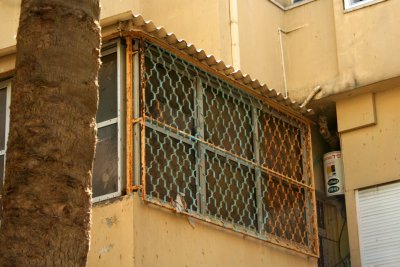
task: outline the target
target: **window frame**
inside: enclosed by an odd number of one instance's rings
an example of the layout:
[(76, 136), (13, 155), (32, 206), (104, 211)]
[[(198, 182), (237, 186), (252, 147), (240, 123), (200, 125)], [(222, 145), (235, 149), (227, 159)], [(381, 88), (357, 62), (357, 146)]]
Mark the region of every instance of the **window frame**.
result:
[[(98, 130), (105, 127), (117, 124), (117, 147), (118, 179), (118, 187), (117, 191), (91, 198), (93, 203), (94, 203), (106, 200), (117, 197), (122, 195), (124, 185), (123, 180), (125, 172), (124, 173), (125, 157), (124, 147), (125, 141), (125, 126), (124, 128), (125, 121), (124, 116), (125, 109), (123, 104), (125, 103), (124, 99), (125, 99), (124, 89), (125, 85), (125, 60), (124, 62), (125, 54), (125, 48), (122, 44), (120, 39), (117, 39), (102, 45), (101, 57), (109, 55), (116, 53), (117, 61), (117, 87), (116, 85), (117, 93), (117, 117), (103, 121), (97, 123), (97, 128)], [(92, 180), (95, 178), (93, 176)]]
[[(118, 149), (117, 155), (118, 169), (118, 189), (114, 192), (92, 198), (92, 202), (94, 203), (121, 196), (125, 187), (125, 150), (124, 146), (125, 142), (125, 96), (125, 53), (125, 47), (119, 39), (104, 43), (101, 54), (101, 57), (116, 53), (117, 57), (117, 117), (97, 123), (97, 129), (98, 129), (117, 124), (117, 145)], [(0, 88), (6, 90), (6, 103), (7, 107), (6, 111), (5, 130), (5, 146), (3, 150), (0, 150), (0, 156), (4, 156), (3, 183), (5, 178), (7, 141), (9, 132), (10, 116), (11, 92), (11, 79), (0, 81)], [(92, 179), (93, 182), (94, 177)]]
[(343, 4), (344, 12), (346, 13), (355, 10), (365, 7), (380, 3), (385, 1), (387, 0), (365, 0), (357, 2), (354, 2), (354, 0), (343, 0)]
[(0, 88), (1, 90), (5, 89), (6, 91), (6, 102), (5, 131), (4, 149), (0, 151), (0, 156), (4, 156), (4, 160), (3, 167), (4, 165), (3, 174), (3, 183), (4, 185), (6, 165), (7, 144), (9, 131), (10, 118), (10, 114), (11, 94), (11, 79), (9, 79), (0, 82)]

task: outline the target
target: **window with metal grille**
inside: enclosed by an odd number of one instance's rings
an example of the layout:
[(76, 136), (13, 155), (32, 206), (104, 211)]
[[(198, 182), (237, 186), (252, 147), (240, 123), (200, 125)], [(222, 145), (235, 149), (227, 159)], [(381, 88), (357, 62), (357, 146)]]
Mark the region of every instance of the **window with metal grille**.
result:
[[(134, 152), (134, 160), (141, 163), (140, 174), (137, 167), (136, 175), (141, 175), (142, 193), (144, 200), (224, 227), (248, 235), (313, 255), (318, 254), (315, 209), (313, 199), (314, 191), (309, 161), (310, 155), (310, 131), (307, 123), (264, 102), (204, 69), (186, 61), (169, 51), (150, 42), (144, 41), (140, 50), (140, 56), (135, 53), (136, 63), (141, 66), (134, 74), (140, 87), (140, 94), (133, 93), (134, 116), (133, 121), (135, 148), (141, 147), (141, 153)], [(141, 124), (141, 131), (136, 127)]]

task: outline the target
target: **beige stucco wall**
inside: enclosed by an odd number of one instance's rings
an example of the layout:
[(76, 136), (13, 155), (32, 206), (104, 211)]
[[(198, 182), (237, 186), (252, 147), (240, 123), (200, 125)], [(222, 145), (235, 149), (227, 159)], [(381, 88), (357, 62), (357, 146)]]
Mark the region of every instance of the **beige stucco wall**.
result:
[(387, 0), (373, 5), (347, 12), (343, 8), (343, 0), (316, 0), (300, 7), (289, 10), (285, 13), (285, 27), (287, 31), (300, 26), (304, 27), (285, 36), (287, 64), (287, 71), (289, 94), (295, 100), (303, 99), (315, 85), (321, 85), (323, 89), (317, 98), (323, 97), (360, 87), (400, 75), (400, 60), (396, 55), (400, 42), (398, 27), (400, 23), (400, 18), (397, 14), (400, 9), (400, 1)]
[(169, 0), (141, 0), (141, 12), (145, 19), (153, 20), (156, 25), (163, 26), (170, 32), (174, 32), (180, 38), (185, 39), (188, 43), (192, 43), (198, 48), (204, 49), (208, 53), (215, 55), (216, 58), (223, 60), (228, 64), (232, 64), (230, 45), (229, 0), (177, 0), (173, 1)]
[(334, 0), (334, 9), (337, 47), (338, 51), (337, 55), (340, 75), (336, 85), (332, 85), (333, 92), (354, 87), (358, 87), (375, 82), (400, 75), (400, 61), (397, 55), (400, 42), (400, 37), (398, 27), (400, 24), (400, 17), (398, 16), (400, 8), (400, 1), (391, 0), (380, 2), (374, 5), (359, 9), (346, 13), (343, 12), (343, 0)]
[[(220, 59), (224, 60), (227, 64), (231, 64), (229, 9), (229, 0), (177, 0), (173, 1), (167, 0), (101, 0), (102, 7), (101, 18), (105, 18), (114, 15), (122, 13), (127, 11), (131, 11), (135, 14), (141, 14), (147, 20), (153, 20), (156, 25), (165, 27), (168, 32), (174, 32), (178, 38), (184, 39), (189, 43), (195, 44), (197, 48), (201, 48)], [(20, 0), (5, 0), (0, 2), (0, 30), (1, 34), (0, 43), (0, 50), (7, 47), (15, 45), (16, 41), (15, 37), (18, 25)]]
[(244, 73), (250, 74), (253, 78), (257, 78), (262, 82), (267, 84), (269, 88), (273, 88), (280, 92), (283, 92), (284, 86), (282, 65), (278, 29), (283, 27), (284, 21), (284, 12), (269, 1), (263, 0), (238, 0), (239, 20), (239, 37), (241, 69)]
[(218, 266), (223, 267), (228, 266), (233, 267), (252, 266), (309, 267), (318, 265), (315, 258), (306, 256), (277, 246), (232, 232), (192, 218), (190, 224), (187, 217), (143, 202), (135, 192), (133, 196), (127, 196), (105, 205), (98, 205), (93, 208), (92, 240), (89, 255), (88, 266), (100, 266), (104, 267), (119, 266), (151, 267), (164, 266), (184, 267), (189, 266)]
[(15, 69), (15, 54), (10, 54), (0, 57), (0, 77), (2, 77), (4, 73), (5, 76), (6, 74)]
[(113, 199), (112, 202), (107, 202), (94, 205), (92, 212), (92, 220), (91, 239), (90, 250), (88, 256), (88, 261), (87, 266), (94, 266), (110, 267), (119, 266), (123, 267), (128, 266), (134, 266), (133, 235), (133, 196), (126, 196), (119, 198)]
[(2, 0), (0, 3), (0, 31), (1, 35), (0, 42), (0, 49), (15, 45), (16, 41), (16, 36), (19, 18), (19, 14), (20, 0)]
[[(367, 97), (357, 96), (353, 98), (348, 98), (337, 102), (338, 124), (343, 120), (347, 125), (350, 120), (359, 127), (341, 133), (341, 139), (345, 178), (346, 182), (345, 187), (345, 192), (348, 224), (349, 230), (350, 249), (352, 260), (352, 266), (360, 266), (360, 258), (358, 237), (357, 218), (355, 195), (355, 190), (362, 188), (385, 183), (393, 181), (400, 180), (400, 115), (399, 111), (400, 99), (400, 87), (392, 89), (381, 91), (374, 94), (374, 106), (368, 105), (369, 99), (369, 93)], [(376, 123), (371, 125), (368, 120), (365, 122), (363, 114), (368, 114), (371, 112), (375, 112)], [(342, 109), (349, 109), (350, 107), (353, 112), (342, 113)], [(375, 109), (367, 112), (365, 109)]]
[(284, 41), (286, 45), (286, 50), (287, 72), (289, 97), (298, 100), (304, 99), (311, 91), (315, 86), (319, 85), (323, 86), (323, 91), (326, 91), (326, 85), (335, 80), (338, 75), (337, 51), (336, 42), (335, 20), (333, 10), (333, 0), (317, 0), (296, 8), (286, 11), (285, 24), (284, 30), (289, 31), (300, 28), (284, 35)]
[(142, 0), (126, 1), (127, 0), (107, 1), (102, 0), (102, 12), (101, 17), (104, 18), (130, 10), (135, 14), (141, 14), (147, 20), (152, 20), (158, 26), (162, 26), (169, 32), (174, 32), (178, 38), (185, 39), (188, 43), (192, 43), (198, 48), (203, 49), (219, 58), (231, 65), (230, 40), (229, 9), (229, 0), (193, 0), (189, 1), (183, 0)]

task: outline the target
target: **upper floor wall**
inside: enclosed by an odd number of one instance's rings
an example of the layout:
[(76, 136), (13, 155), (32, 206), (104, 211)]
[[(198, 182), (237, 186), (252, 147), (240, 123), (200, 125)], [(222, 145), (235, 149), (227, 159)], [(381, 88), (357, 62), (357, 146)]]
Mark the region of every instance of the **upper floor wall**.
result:
[(287, 49), (286, 48), (288, 66), (287, 73), (289, 90), (293, 90), (291, 95), (293, 99), (304, 97), (304, 92), (310, 91), (312, 87), (318, 84), (323, 88), (320, 97), (326, 96), (360, 87), (394, 77), (399, 76), (400, 60), (395, 55), (400, 42), (400, 36), (397, 26), (400, 22), (400, 18), (396, 15), (400, 9), (400, 2), (391, 0), (384, 1), (378, 0), (369, 1), (365, 0), (366, 4), (350, 9), (345, 9), (345, 4), (352, 0), (315, 0), (306, 5), (286, 11), (286, 23), (288, 30), (301, 26), (302, 28), (286, 35)]
[[(225, 0), (195, 0), (191, 1), (177, 0), (172, 2), (167, 0), (145, 0), (147, 1), (135, 0), (128, 1), (122, 0), (101, 0), (102, 8), (101, 17), (102, 19), (131, 10), (134, 14), (142, 14), (145, 19), (153, 20), (156, 25), (163, 26), (169, 31), (173, 31), (178, 36), (213, 54), (217, 57), (228, 61), (230, 60), (229, 9), (229, 1)], [(15, 45), (19, 16), (20, 0), (5, 0), (0, 2), (0, 30), (1, 34), (0, 43), (0, 50)]]
[[(175, 34), (229, 64), (241, 62), (235, 66), (280, 92), (289, 95), (293, 100), (302, 101), (309, 94), (314, 86), (321, 85), (324, 90), (316, 97), (323, 97), (360, 87), (400, 75), (400, 61), (395, 55), (400, 44), (400, 35), (397, 27), (400, 23), (400, 17), (396, 15), (400, 9), (400, 2), (392, 0), (364, 0), (371, 5), (345, 10), (344, 3), (353, 0), (302, 0), (289, 2), (285, 0), (195, 0), (191, 1), (177, 0), (134, 0), (130, 1), (118, 0), (102, 0), (102, 19), (130, 10), (150, 20)], [(7, 52), (7, 48), (14, 45), (18, 22), (20, 1), (5, 0), (0, 2), (0, 72), (8, 71), (13, 65), (9, 58), (1, 57)], [(237, 6), (237, 17), (232, 9), (233, 4)], [(236, 35), (232, 25), (238, 25)], [(276, 4), (281, 2), (283, 9)], [(235, 53), (234, 49), (238, 49), (239, 53)]]

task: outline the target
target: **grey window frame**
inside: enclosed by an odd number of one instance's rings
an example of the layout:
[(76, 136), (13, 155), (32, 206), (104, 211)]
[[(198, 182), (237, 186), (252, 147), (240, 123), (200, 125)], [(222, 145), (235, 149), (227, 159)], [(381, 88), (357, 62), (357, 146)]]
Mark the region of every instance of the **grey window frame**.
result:
[(123, 183), (125, 172), (125, 153), (124, 149), (125, 137), (125, 110), (124, 106), (125, 100), (125, 70), (125, 46), (122, 44), (120, 39), (118, 39), (107, 43), (103, 45), (101, 56), (106, 56), (115, 53), (117, 54), (117, 117), (108, 120), (102, 121), (97, 123), (97, 130), (108, 126), (117, 125), (118, 139), (118, 151), (117, 155), (118, 169), (118, 187), (117, 191), (103, 195), (92, 198), (92, 202), (94, 203), (106, 200), (117, 197), (122, 195), (123, 187)]
[(0, 83), (0, 89), (2, 90), (6, 89), (6, 106), (5, 127), (5, 145), (3, 150), (0, 150), (0, 156), (4, 156), (4, 162), (3, 167), (4, 165), (3, 174), (3, 183), (4, 183), (6, 164), (6, 157), (7, 145), (9, 130), (10, 114), (11, 94), (11, 81), (9, 78), (8, 80), (2, 81)]
[(385, 1), (387, 0), (363, 0), (355, 2), (354, 0), (343, 0), (343, 5), (345, 13), (348, 12), (355, 10), (372, 5)]

